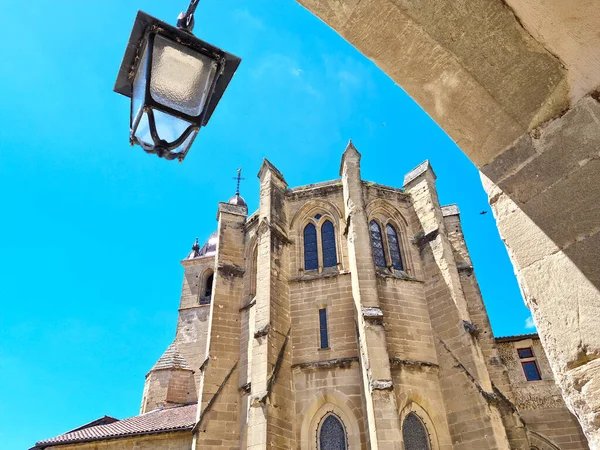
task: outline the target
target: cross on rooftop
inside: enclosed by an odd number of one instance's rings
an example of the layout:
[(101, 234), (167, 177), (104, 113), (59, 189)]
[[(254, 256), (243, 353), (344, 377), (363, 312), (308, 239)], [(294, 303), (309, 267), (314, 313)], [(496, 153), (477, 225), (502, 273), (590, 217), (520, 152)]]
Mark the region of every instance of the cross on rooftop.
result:
[(241, 180), (245, 180), (245, 178), (241, 177), (242, 170), (242, 166), (237, 169), (237, 176), (232, 179), (238, 180), (237, 181), (236, 191), (235, 195), (239, 195), (240, 193), (240, 184)]

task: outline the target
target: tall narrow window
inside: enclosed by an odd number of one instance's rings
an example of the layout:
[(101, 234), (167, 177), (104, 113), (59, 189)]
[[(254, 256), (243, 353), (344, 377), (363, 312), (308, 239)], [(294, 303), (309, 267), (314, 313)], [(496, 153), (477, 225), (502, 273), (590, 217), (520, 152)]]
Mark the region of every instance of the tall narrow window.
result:
[(398, 235), (394, 227), (388, 224), (386, 228), (390, 258), (392, 263), (393, 268), (397, 270), (404, 270), (403, 266), (399, 244)]
[(305, 270), (314, 270), (318, 268), (318, 256), (317, 245), (316, 228), (314, 224), (310, 223), (304, 228), (304, 266)]
[(345, 428), (340, 419), (332, 413), (329, 413), (322, 422), (318, 435), (319, 439), (319, 450), (347, 450), (347, 442)]
[(257, 277), (258, 263), (258, 245), (256, 245), (253, 251), (252, 256), (251, 276), (250, 291), (250, 296), (252, 297), (256, 296)]
[(379, 267), (386, 267), (386, 261), (383, 244), (382, 234), (381, 229), (379, 225), (376, 221), (372, 220), (370, 224), (371, 241), (375, 265)]
[(212, 294), (212, 290), (214, 277), (214, 273), (207, 278), (205, 288), (204, 296), (206, 297), (210, 297)]
[(430, 446), (429, 437), (424, 425), (419, 417), (415, 414), (411, 412), (406, 417), (402, 426), (402, 432), (405, 450), (430, 450)]
[(321, 308), (323, 309), (319, 309), (319, 317), (320, 339), (320, 348), (325, 349), (329, 348), (328, 332), (327, 323), (327, 319), (326, 308)]
[(199, 305), (206, 305), (210, 304), (211, 300), (213, 283), (214, 277), (214, 273), (209, 270), (202, 275), (202, 283), (199, 288)]
[(335, 232), (333, 224), (328, 220), (323, 223), (321, 230), (322, 249), (323, 255), (323, 267), (335, 267), (337, 264), (337, 256), (335, 238)]

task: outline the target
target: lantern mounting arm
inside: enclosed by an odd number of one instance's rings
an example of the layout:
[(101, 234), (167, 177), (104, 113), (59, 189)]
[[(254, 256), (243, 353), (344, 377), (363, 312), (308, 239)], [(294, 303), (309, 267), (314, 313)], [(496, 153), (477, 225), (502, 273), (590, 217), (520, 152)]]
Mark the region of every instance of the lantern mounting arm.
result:
[(197, 7), (200, 0), (190, 0), (190, 3), (185, 14), (183, 11), (179, 16), (177, 22), (177, 27), (191, 33), (193, 29), (194, 25), (194, 13)]

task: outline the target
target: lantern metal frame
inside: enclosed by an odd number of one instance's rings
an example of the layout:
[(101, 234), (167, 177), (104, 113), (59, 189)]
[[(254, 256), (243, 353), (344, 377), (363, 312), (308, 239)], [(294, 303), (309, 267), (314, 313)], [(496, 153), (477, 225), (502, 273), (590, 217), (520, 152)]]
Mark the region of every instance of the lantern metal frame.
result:
[[(207, 124), (242, 59), (195, 37), (188, 27), (176, 28), (143, 12), (138, 11), (116, 82), (114, 87), (114, 91), (132, 99), (134, 80), (145, 49), (147, 48), (147, 60), (145, 77), (146, 81), (142, 110), (134, 118), (133, 99), (130, 106), (130, 145), (138, 144), (147, 152), (170, 160), (174, 159), (183, 160), (193, 143), (194, 138), (183, 151), (175, 153), (171, 152), (181, 145), (191, 134)], [(154, 47), (154, 39), (158, 35), (179, 44), (213, 60), (218, 66), (202, 110), (198, 116), (192, 116), (157, 102), (151, 95), (152, 60)], [(157, 131), (153, 110), (159, 111), (191, 124), (178, 139), (169, 143), (160, 138)], [(147, 114), (150, 132), (154, 145), (146, 145), (134, 135), (145, 112)]]

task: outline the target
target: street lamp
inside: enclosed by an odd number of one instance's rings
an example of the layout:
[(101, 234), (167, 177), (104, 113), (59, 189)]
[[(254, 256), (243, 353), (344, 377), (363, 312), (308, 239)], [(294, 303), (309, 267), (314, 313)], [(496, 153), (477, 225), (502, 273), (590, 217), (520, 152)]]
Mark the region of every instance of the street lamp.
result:
[(186, 13), (180, 13), (176, 28), (139, 10), (137, 15), (114, 88), (115, 92), (131, 98), (130, 123), (130, 143), (140, 145), (145, 151), (170, 160), (177, 159), (182, 162), (201, 127), (206, 125), (238, 66), (241, 59), (195, 37), (192, 33), (194, 22), (194, 12), (199, 0), (192, 0)]

